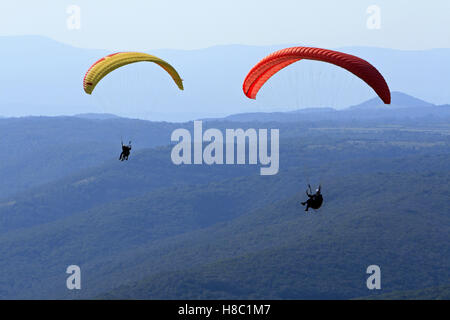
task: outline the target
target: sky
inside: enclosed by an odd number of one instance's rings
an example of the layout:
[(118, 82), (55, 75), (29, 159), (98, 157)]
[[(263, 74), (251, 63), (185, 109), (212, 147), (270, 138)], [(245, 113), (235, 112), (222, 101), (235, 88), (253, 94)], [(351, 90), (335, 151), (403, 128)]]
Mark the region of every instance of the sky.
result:
[(370, 46), (410, 50), (420, 50), (434, 48), (450, 48), (450, 29), (448, 25), (450, 13), (450, 0), (425, 1), (421, 0), (307, 0), (229, 0), (225, 1), (205, 0), (121, 0), (16, 0), (0, 2), (0, 36), (29, 35), (45, 36), (76, 47), (115, 50), (184, 49), (189, 50), (221, 45), (237, 44), (258, 45), (294, 44), (334, 48), (348, 46)]

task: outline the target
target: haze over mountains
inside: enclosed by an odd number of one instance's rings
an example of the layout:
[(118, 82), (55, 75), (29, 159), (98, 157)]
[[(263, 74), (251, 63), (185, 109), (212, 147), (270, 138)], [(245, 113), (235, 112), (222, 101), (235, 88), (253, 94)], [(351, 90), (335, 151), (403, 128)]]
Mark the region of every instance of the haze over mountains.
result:
[[(0, 186), (0, 194), (9, 195), (25, 188), (45, 183), (81, 169), (90, 167), (111, 159), (116, 154), (121, 141), (128, 143), (131, 139), (135, 152), (147, 148), (170, 145), (170, 135), (173, 130), (181, 127), (192, 130), (192, 122), (182, 123), (152, 122), (118, 117), (117, 115), (88, 113), (75, 115), (74, 117), (29, 117), (0, 119), (0, 149), (10, 151), (5, 153), (0, 164), (0, 172), (3, 178), (11, 182)], [(325, 125), (329, 123), (342, 125), (359, 123), (363, 126), (370, 124), (382, 125), (386, 123), (412, 125), (423, 122), (440, 124), (450, 119), (450, 105), (437, 106), (422, 100), (397, 92), (392, 92), (392, 105), (384, 106), (377, 97), (343, 110), (336, 110), (332, 108), (314, 108), (297, 110), (292, 112), (264, 112), (242, 113), (216, 119), (212, 118), (206, 121), (220, 123), (220, 128), (231, 122), (240, 123), (265, 122), (277, 127), (281, 123), (299, 123), (311, 125)], [(30, 167), (30, 158), (34, 165)], [(289, 129), (286, 134), (291, 134)]]
[(431, 118), (435, 117), (440, 119), (447, 118), (450, 114), (450, 105), (436, 105), (400, 92), (391, 92), (392, 101), (390, 105), (386, 105), (377, 97), (366, 101), (354, 106), (339, 110), (332, 108), (311, 108), (301, 109), (289, 112), (264, 112), (242, 113), (228, 116), (223, 119), (233, 121), (258, 121), (267, 122), (278, 121), (285, 122), (308, 121), (358, 119), (358, 120), (367, 119), (377, 120), (389, 119), (390, 122), (396, 117), (403, 120), (410, 119)]
[[(227, 119), (208, 120), (205, 126), (223, 131), (227, 128), (280, 128), (280, 172), (274, 176), (260, 176), (258, 166), (216, 165), (174, 165), (170, 159), (170, 135), (177, 127), (192, 130), (192, 122), (180, 124), (129, 119), (99, 116), (6, 118), (0, 120), (1, 150), (8, 150), (0, 164), (2, 178), (0, 204), (0, 298), (130, 298), (135, 299), (262, 298), (267, 299), (332, 298), (343, 299), (367, 297), (382, 293), (395, 297), (405, 291), (432, 297), (446, 297), (450, 276), (450, 256), (448, 251), (449, 219), (450, 144), (448, 107), (430, 106), (414, 107), (418, 100), (395, 93), (394, 100), (412, 102), (409, 106), (389, 108), (370, 117), (355, 116), (353, 108), (346, 111), (301, 111), (308, 116), (287, 121), (283, 112), (281, 120), (262, 123), (256, 120), (238, 121)], [(322, 185), (326, 202), (319, 211), (306, 214), (298, 202), (304, 200), (304, 189), (308, 182)], [(365, 286), (367, 266), (375, 263), (381, 266), (383, 274), (383, 292), (369, 292)], [(66, 267), (76, 263), (82, 268), (83, 289), (79, 291), (66, 290)], [(128, 162), (118, 162), (121, 134), (127, 140), (132, 139), (135, 147)], [(312, 115), (329, 113), (347, 115), (317, 120)], [(413, 116), (405, 117), (405, 109)]]
[[(251, 101), (242, 94), (242, 82), (249, 69), (268, 53), (285, 46), (258, 47), (235, 45), (214, 47), (198, 50), (149, 50), (149, 52), (165, 59), (175, 66), (184, 80), (186, 91), (178, 92), (168, 76), (152, 65), (136, 67), (130, 66), (124, 70), (117, 70), (105, 79), (96, 89), (96, 95), (88, 96), (83, 91), (81, 85), (84, 74), (91, 64), (109, 52), (105, 51), (75, 48), (46, 38), (31, 36), (17, 37), (0, 37), (0, 65), (3, 75), (0, 79), (1, 96), (0, 103), (0, 115), (7, 116), (34, 115), (65, 115), (85, 113), (112, 113), (124, 116), (155, 120), (184, 121), (200, 118), (225, 116), (237, 113), (268, 110), (265, 100)], [(392, 91), (401, 91), (438, 105), (450, 102), (450, 93), (446, 86), (450, 81), (450, 49), (437, 49), (422, 51), (405, 51), (388, 49), (355, 47), (338, 49), (359, 56), (374, 64), (385, 77)], [(330, 100), (344, 106), (357, 104), (374, 96), (364, 83), (357, 82), (345, 96)], [(347, 73), (335, 71), (332, 79), (326, 79), (331, 87), (345, 81)], [(302, 79), (296, 84), (300, 87), (306, 87), (311, 78)], [(328, 64), (313, 70), (334, 72)], [(275, 97), (280, 106), (287, 104), (282, 95)], [(299, 104), (295, 109), (311, 106)], [(305, 62), (304, 67), (309, 70)]]
[[(278, 47), (225, 46), (192, 51), (158, 50), (150, 52), (167, 59), (179, 70), (185, 80), (186, 92), (177, 92), (165, 74), (146, 65), (144, 72), (132, 68), (109, 79), (94, 97), (85, 95), (81, 87), (82, 76), (91, 63), (108, 52), (75, 48), (41, 37), (1, 37), (0, 65), (5, 75), (1, 77), (0, 122), (0, 270), (0, 298), (57, 299), (253, 299), (268, 299), (439, 298), (449, 299), (450, 255), (448, 248), (450, 229), (450, 91), (445, 87), (450, 81), (449, 49), (412, 52), (372, 48), (345, 48), (341, 50), (363, 56), (378, 66), (392, 88), (392, 105), (384, 106), (364, 84), (348, 100), (358, 100), (338, 110), (334, 107), (298, 108), (282, 112), (245, 98), (241, 91), (242, 78), (253, 63)], [(280, 170), (276, 176), (260, 176), (258, 165), (174, 165), (170, 157), (173, 145), (170, 138), (174, 129), (183, 128), (193, 131), (193, 119), (205, 119), (204, 129), (259, 128), (280, 129)], [(306, 213), (301, 205), (308, 184), (322, 184), (325, 201), (321, 210)], [(373, 292), (366, 288), (366, 267), (373, 264), (380, 265), (382, 272), (382, 291)], [(82, 291), (69, 291), (66, 287), (66, 267), (73, 264), (80, 265), (82, 272)], [(133, 147), (129, 162), (119, 162), (120, 143), (132, 140)], [(138, 95), (117, 101), (107, 97), (131, 84), (129, 91)], [(137, 93), (152, 91), (170, 98), (153, 100), (140, 105), (148, 97)], [(138, 120), (132, 117), (184, 121), (180, 123)], [(10, 117), (30, 114), (54, 115), (71, 114), (75, 116), (40, 116)], [(155, 78), (168, 85), (152, 84)]]

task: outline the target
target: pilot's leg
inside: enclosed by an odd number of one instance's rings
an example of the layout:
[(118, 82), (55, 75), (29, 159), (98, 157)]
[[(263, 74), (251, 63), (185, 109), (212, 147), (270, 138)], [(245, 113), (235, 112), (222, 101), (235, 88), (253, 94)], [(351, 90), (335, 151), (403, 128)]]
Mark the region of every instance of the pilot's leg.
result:
[(309, 198), (306, 202), (306, 206), (305, 211), (309, 211), (308, 210), (310, 207), (311, 201)]

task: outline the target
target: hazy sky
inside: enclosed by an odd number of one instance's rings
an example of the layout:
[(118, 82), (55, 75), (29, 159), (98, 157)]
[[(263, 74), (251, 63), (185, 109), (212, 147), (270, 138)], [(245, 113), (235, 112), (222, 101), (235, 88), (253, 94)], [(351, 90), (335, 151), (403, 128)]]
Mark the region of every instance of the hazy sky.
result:
[(363, 45), (407, 49), (450, 48), (450, 0), (321, 0), (309, 1), (295, 0), (157, 0), (39, 0), (15, 0), (0, 2), (0, 35), (44, 35), (59, 41), (81, 47), (115, 50), (143, 50), (163, 48), (191, 49), (230, 44), (266, 45), (271, 44), (297, 44), (332, 47)]

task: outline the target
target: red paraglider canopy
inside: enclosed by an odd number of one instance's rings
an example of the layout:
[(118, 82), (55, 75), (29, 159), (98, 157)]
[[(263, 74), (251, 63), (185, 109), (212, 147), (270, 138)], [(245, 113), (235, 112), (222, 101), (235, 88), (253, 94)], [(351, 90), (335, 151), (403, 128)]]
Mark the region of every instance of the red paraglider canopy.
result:
[(385, 104), (390, 104), (391, 97), (389, 88), (384, 78), (376, 68), (366, 61), (358, 57), (340, 52), (325, 49), (308, 47), (292, 47), (277, 51), (267, 56), (252, 68), (246, 77), (243, 84), (243, 91), (248, 98), (255, 99), (258, 92), (268, 79), (282, 69), (293, 63), (302, 59), (315, 60), (330, 63), (345, 69), (358, 77), (368, 84), (377, 94)]

